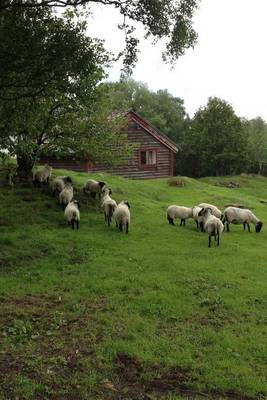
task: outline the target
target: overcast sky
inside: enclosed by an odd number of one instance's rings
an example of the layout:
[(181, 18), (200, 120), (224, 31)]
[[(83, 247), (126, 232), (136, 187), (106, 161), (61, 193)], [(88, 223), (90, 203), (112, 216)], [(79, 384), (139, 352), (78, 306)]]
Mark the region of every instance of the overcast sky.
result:
[[(241, 117), (252, 118), (260, 116), (267, 121), (267, 14), (267, 0), (202, 0), (194, 19), (194, 26), (199, 36), (197, 45), (178, 60), (175, 68), (171, 70), (169, 65), (164, 64), (161, 59), (162, 44), (153, 45), (147, 40), (141, 40), (139, 60), (132, 77), (136, 80), (146, 83), (151, 90), (166, 89), (173, 95), (184, 99), (187, 112), (192, 116), (199, 107), (205, 105), (209, 96), (217, 96), (231, 103), (236, 113)], [(121, 18), (117, 12), (110, 7), (98, 5), (93, 9), (94, 13), (90, 23), (89, 34), (105, 39), (105, 47), (114, 52), (120, 51), (123, 47), (123, 37), (122, 32), (116, 29), (116, 23), (121, 22)], [(117, 63), (109, 72), (109, 79), (114, 81), (119, 79), (121, 65)], [(142, 28), (138, 27), (138, 32), (141, 39), (142, 36)]]

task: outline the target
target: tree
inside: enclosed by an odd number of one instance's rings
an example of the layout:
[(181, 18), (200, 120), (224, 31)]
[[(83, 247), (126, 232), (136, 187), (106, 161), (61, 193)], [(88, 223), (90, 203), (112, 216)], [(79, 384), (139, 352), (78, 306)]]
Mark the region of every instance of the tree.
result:
[(199, 109), (196, 113), (192, 122), (187, 145), (191, 159), (195, 157), (195, 172), (197, 176), (212, 175), (210, 176), (233, 174), (241, 171), (244, 166), (244, 162), (247, 162), (247, 141), (242, 126), (240, 118), (236, 116), (231, 105), (225, 101), (215, 97), (216, 98), (209, 98), (207, 106)]
[(258, 174), (262, 174), (264, 164), (267, 163), (267, 125), (262, 118), (259, 117), (254, 119), (244, 122), (244, 128), (247, 133), (248, 137), (248, 143), (249, 157), (253, 167), (256, 163), (256, 169)]
[(51, 154), (60, 155), (86, 156), (88, 153), (111, 159), (117, 156), (111, 149), (112, 143), (116, 144), (121, 137), (115, 133), (116, 120), (108, 120), (108, 111), (103, 101), (102, 90), (97, 85), (104, 76), (103, 65), (108, 62), (108, 57), (99, 41), (92, 40), (85, 35), (86, 25), (83, 21), (74, 22), (74, 15), (70, 12), (64, 17), (56, 17), (49, 8), (6, 9), (0, 16), (0, 148), (5, 149), (17, 158), (19, 179), (29, 179), (33, 166), (41, 151), (47, 151)]
[(166, 43), (166, 47), (163, 56), (164, 61), (174, 62), (180, 56), (184, 54), (185, 49), (193, 46), (197, 40), (197, 35), (192, 26), (192, 18), (200, 0), (197, 0), (128, 0), (31, 0), (1, 0), (0, 5), (0, 14), (6, 10), (15, 10), (21, 8), (27, 9), (40, 8), (73, 6), (74, 7), (96, 4), (100, 4), (114, 7), (119, 11), (123, 18), (123, 22), (118, 27), (125, 34), (125, 50), (119, 55), (124, 55), (124, 73), (130, 74), (134, 65), (137, 60), (138, 44), (139, 41), (134, 34), (136, 27), (136, 23), (141, 23), (145, 31), (145, 38), (151, 37), (154, 42), (159, 40), (164, 39)]

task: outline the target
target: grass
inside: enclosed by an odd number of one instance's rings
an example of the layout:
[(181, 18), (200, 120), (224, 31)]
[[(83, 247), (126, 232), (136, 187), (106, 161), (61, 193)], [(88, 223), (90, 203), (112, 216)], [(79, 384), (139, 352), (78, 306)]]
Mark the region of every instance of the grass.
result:
[[(192, 220), (184, 227), (167, 225), (165, 213), (168, 205), (177, 204), (192, 206), (201, 202), (210, 202), (223, 209), (226, 203), (239, 203), (251, 208), (263, 221), (267, 221), (267, 207), (259, 201), (267, 198), (267, 179), (262, 177), (240, 176), (196, 180), (183, 177), (184, 186), (170, 186), (166, 180), (134, 181), (102, 174), (94, 175), (96, 179), (107, 181), (113, 190), (113, 197), (117, 200), (127, 199), (130, 203), (132, 220), (128, 235), (118, 233), (113, 222), (112, 227), (107, 227), (97, 201), (92, 201), (83, 195), (81, 189), (89, 175), (81, 173), (71, 173), (77, 191), (76, 196), (81, 202), (81, 229), (73, 232), (65, 223), (62, 210), (46, 189), (0, 187), (0, 232), (1, 236), (0, 263), (0, 400), (13, 399), (157, 399), (168, 400), (191, 399), (265, 399), (267, 395), (266, 362), (267, 323), (266, 266), (267, 254), (265, 225), (260, 234), (243, 232), (243, 226), (230, 226), (231, 232), (223, 234), (220, 247), (208, 248), (207, 236), (196, 231)], [(240, 188), (229, 189), (220, 184), (228, 180), (240, 183)]]

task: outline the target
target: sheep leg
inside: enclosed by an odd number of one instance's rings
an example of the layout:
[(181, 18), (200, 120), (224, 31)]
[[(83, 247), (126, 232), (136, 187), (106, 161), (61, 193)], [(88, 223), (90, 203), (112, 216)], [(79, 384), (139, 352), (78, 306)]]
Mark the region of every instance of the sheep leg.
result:
[(226, 228), (227, 232), (231, 231), (229, 229), (229, 224), (230, 223), (226, 222)]
[(176, 225), (174, 223), (174, 219), (172, 218), (168, 215), (167, 218), (168, 218), (169, 224), (174, 225)]
[(128, 234), (128, 231), (129, 225), (127, 221), (126, 226), (126, 234)]
[(247, 222), (248, 231), (250, 232), (250, 226)]
[(200, 222), (200, 226), (201, 232), (204, 232), (204, 226), (203, 222)]
[(217, 246), (219, 246), (220, 238), (219, 234), (217, 237)]
[(76, 224), (77, 229), (79, 229), (79, 219), (78, 221), (77, 219)]
[(198, 221), (196, 221), (197, 231), (199, 229), (199, 225)]
[(243, 223), (244, 231), (246, 230), (246, 223)]
[(211, 236), (209, 234), (209, 242), (208, 246), (210, 249), (211, 245)]
[(123, 230), (122, 227), (122, 223), (119, 223), (119, 229), (122, 233)]
[(181, 225), (185, 226), (185, 219), (181, 219), (180, 226), (183, 226)]
[(74, 231), (74, 226), (75, 222), (73, 218), (71, 221), (72, 228)]
[(110, 226), (111, 218), (109, 217), (107, 217), (108, 225), (109, 228)]

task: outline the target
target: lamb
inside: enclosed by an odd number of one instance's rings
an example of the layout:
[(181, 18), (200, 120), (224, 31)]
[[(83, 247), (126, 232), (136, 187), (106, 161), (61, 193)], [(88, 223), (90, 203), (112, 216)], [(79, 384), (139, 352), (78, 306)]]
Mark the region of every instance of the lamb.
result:
[(115, 210), (117, 208), (117, 204), (115, 200), (113, 200), (110, 196), (110, 192), (111, 192), (109, 188), (105, 188), (102, 192), (102, 196), (101, 205), (104, 211), (105, 219), (105, 221), (108, 221), (108, 226), (110, 226), (110, 223)]
[(64, 188), (67, 182), (68, 183), (72, 183), (72, 181), (71, 177), (67, 176), (58, 176), (60, 177), (56, 177), (51, 183), (51, 188), (53, 195), (59, 195), (59, 194)]
[(76, 226), (78, 230), (79, 228), (80, 218), (80, 214), (79, 210), (80, 206), (79, 202), (76, 200), (71, 201), (73, 202), (68, 203), (68, 204), (65, 209), (64, 214), (65, 218), (70, 226), (71, 223), (72, 229), (74, 229), (76, 222)]
[(180, 226), (184, 225), (185, 227), (185, 223), (186, 219), (194, 217), (193, 216), (193, 209), (191, 208), (186, 207), (182, 206), (172, 205), (167, 208), (167, 218), (169, 222), (169, 224), (174, 225), (174, 220), (175, 218), (179, 218), (181, 219)]
[(209, 208), (211, 209), (211, 213), (215, 216), (220, 219), (222, 218), (222, 213), (216, 206), (206, 203), (201, 203), (197, 205), (199, 206), (197, 207), (204, 208)]
[(211, 208), (202, 208), (198, 215), (203, 218), (204, 230), (208, 233), (209, 237), (209, 242), (208, 246), (210, 249), (211, 245), (211, 236), (214, 236), (217, 241), (217, 246), (219, 246), (220, 240), (221, 235), (224, 229), (224, 226), (221, 220), (212, 214), (212, 212)]
[(100, 199), (101, 194), (102, 190), (105, 186), (105, 182), (101, 181), (99, 182), (91, 179), (87, 181), (83, 189), (83, 192), (88, 194), (92, 196), (91, 197), (95, 198), (97, 193), (98, 193)]
[(52, 171), (52, 167), (47, 164), (43, 167), (43, 168), (38, 170), (33, 173), (33, 183), (36, 185), (46, 184), (48, 183), (51, 176)]
[(114, 216), (116, 223), (116, 225), (122, 233), (124, 230), (127, 235), (128, 233), (130, 221), (130, 206), (128, 202), (129, 201), (124, 201), (120, 202), (114, 212)]
[(198, 230), (200, 227), (201, 232), (204, 232), (203, 223), (203, 217), (198, 215), (201, 210), (201, 208), (197, 206), (194, 207), (193, 207), (192, 211), (193, 215), (193, 219), (195, 220), (197, 228)]
[(229, 233), (229, 225), (230, 223), (237, 224), (243, 224), (244, 230), (246, 230), (246, 225), (250, 233), (250, 225), (248, 224), (252, 223), (255, 225), (255, 229), (256, 233), (260, 232), (263, 225), (263, 223), (248, 209), (242, 209), (235, 207), (227, 207), (224, 211), (223, 219), (223, 223), (226, 223), (226, 228)]
[(60, 193), (59, 196), (59, 202), (62, 206), (63, 209), (70, 203), (73, 198), (73, 186), (69, 183), (67, 183), (64, 188)]

